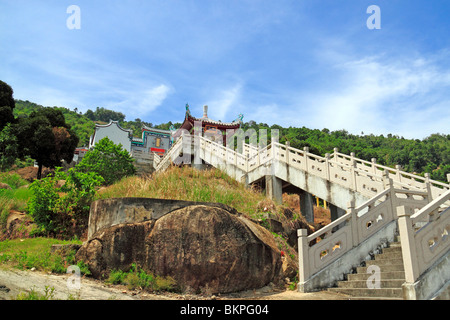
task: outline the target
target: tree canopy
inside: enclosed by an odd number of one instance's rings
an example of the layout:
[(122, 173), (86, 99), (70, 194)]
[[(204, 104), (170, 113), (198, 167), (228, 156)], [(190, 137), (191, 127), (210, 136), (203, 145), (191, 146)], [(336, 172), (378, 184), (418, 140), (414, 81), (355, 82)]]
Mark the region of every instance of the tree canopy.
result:
[(43, 166), (54, 168), (61, 165), (61, 161), (64, 160), (69, 163), (72, 161), (79, 139), (66, 122), (64, 116), (60, 110), (49, 108), (44, 108), (41, 110), (32, 112), (30, 116), (25, 118), (19, 118), (14, 130), (21, 147), (19, 155), (23, 157), (28, 155), (37, 162), (39, 167), (38, 172), (38, 179), (40, 179)]
[(76, 167), (77, 170), (81, 172), (94, 172), (103, 178), (106, 185), (110, 185), (126, 176), (133, 175), (136, 171), (133, 162), (134, 160), (128, 152), (122, 148), (122, 145), (115, 145), (107, 136), (94, 145), (92, 150), (88, 151), (81, 161)]
[(14, 121), (13, 109), (15, 108), (15, 101), (13, 97), (13, 89), (6, 83), (0, 80), (0, 131), (9, 123)]

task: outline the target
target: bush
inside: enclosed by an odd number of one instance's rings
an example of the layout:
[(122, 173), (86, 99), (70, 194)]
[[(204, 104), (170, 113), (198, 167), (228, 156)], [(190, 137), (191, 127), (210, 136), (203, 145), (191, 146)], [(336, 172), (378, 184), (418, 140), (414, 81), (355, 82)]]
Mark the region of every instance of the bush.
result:
[[(75, 236), (80, 236), (87, 227), (89, 214), (90, 204), (94, 199), (96, 192), (96, 187), (100, 186), (103, 181), (102, 178), (94, 173), (85, 173), (70, 169), (68, 173), (62, 172), (57, 168), (55, 174), (32, 183), (30, 187), (33, 193), (28, 205), (28, 210), (38, 227), (37, 233), (44, 235), (51, 235), (63, 238), (69, 238)], [(63, 186), (58, 185), (61, 180), (65, 181)]]
[(76, 170), (82, 172), (93, 172), (101, 176), (104, 180), (104, 185), (110, 185), (117, 181), (121, 180), (123, 177), (133, 175), (136, 171), (136, 170), (133, 164), (134, 160), (128, 152), (121, 147), (123, 146), (114, 144), (111, 140), (106, 137), (98, 142), (91, 151), (88, 151), (80, 163), (76, 166)]
[(168, 291), (170, 292), (177, 291), (176, 281), (170, 277), (165, 277), (155, 276), (150, 272), (146, 272), (143, 268), (138, 268), (136, 264), (132, 264), (130, 271), (126, 272), (119, 270), (113, 270), (110, 274), (107, 282), (114, 284), (126, 284), (129, 290), (133, 290), (139, 288), (150, 291)]

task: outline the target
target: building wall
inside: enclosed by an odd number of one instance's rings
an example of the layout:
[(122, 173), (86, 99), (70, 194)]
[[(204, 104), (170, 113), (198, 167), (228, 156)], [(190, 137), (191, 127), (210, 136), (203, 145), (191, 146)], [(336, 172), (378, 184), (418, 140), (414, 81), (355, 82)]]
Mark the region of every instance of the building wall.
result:
[(148, 131), (144, 131), (143, 136), (143, 142), (132, 141), (132, 150), (139, 151), (143, 153), (149, 153), (153, 152), (160, 153), (165, 153), (171, 146), (171, 137), (167, 134), (156, 132)]
[(90, 148), (92, 147), (102, 139), (107, 137), (116, 144), (122, 144), (123, 149), (129, 152), (131, 151), (131, 142), (130, 135), (129, 131), (126, 131), (118, 126), (114, 121), (110, 125), (104, 126), (96, 126), (95, 133), (90, 144)]

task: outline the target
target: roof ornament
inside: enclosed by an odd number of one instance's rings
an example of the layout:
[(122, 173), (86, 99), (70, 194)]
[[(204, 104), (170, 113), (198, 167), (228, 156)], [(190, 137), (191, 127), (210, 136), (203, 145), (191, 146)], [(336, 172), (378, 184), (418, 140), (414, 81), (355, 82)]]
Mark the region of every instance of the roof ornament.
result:
[(243, 114), (239, 114), (237, 118), (238, 119), (236, 119), (232, 122), (243, 122), (244, 115)]
[(188, 102), (185, 107), (186, 109), (186, 115), (189, 116), (191, 115), (189, 108)]

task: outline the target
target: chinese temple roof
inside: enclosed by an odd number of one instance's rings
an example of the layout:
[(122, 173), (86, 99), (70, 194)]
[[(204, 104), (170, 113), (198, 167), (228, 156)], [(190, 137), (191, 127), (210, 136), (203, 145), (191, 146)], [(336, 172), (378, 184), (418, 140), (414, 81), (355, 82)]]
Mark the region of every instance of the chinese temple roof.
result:
[(195, 121), (201, 122), (203, 127), (206, 125), (212, 125), (216, 127), (220, 130), (221, 129), (237, 129), (241, 127), (242, 121), (243, 116), (241, 115), (235, 120), (232, 122), (223, 122), (210, 119), (207, 114), (208, 106), (205, 105), (203, 108), (203, 117), (200, 118), (194, 117), (191, 115), (188, 104), (186, 104), (186, 112), (185, 119), (181, 127), (181, 128), (189, 130), (194, 126)]

